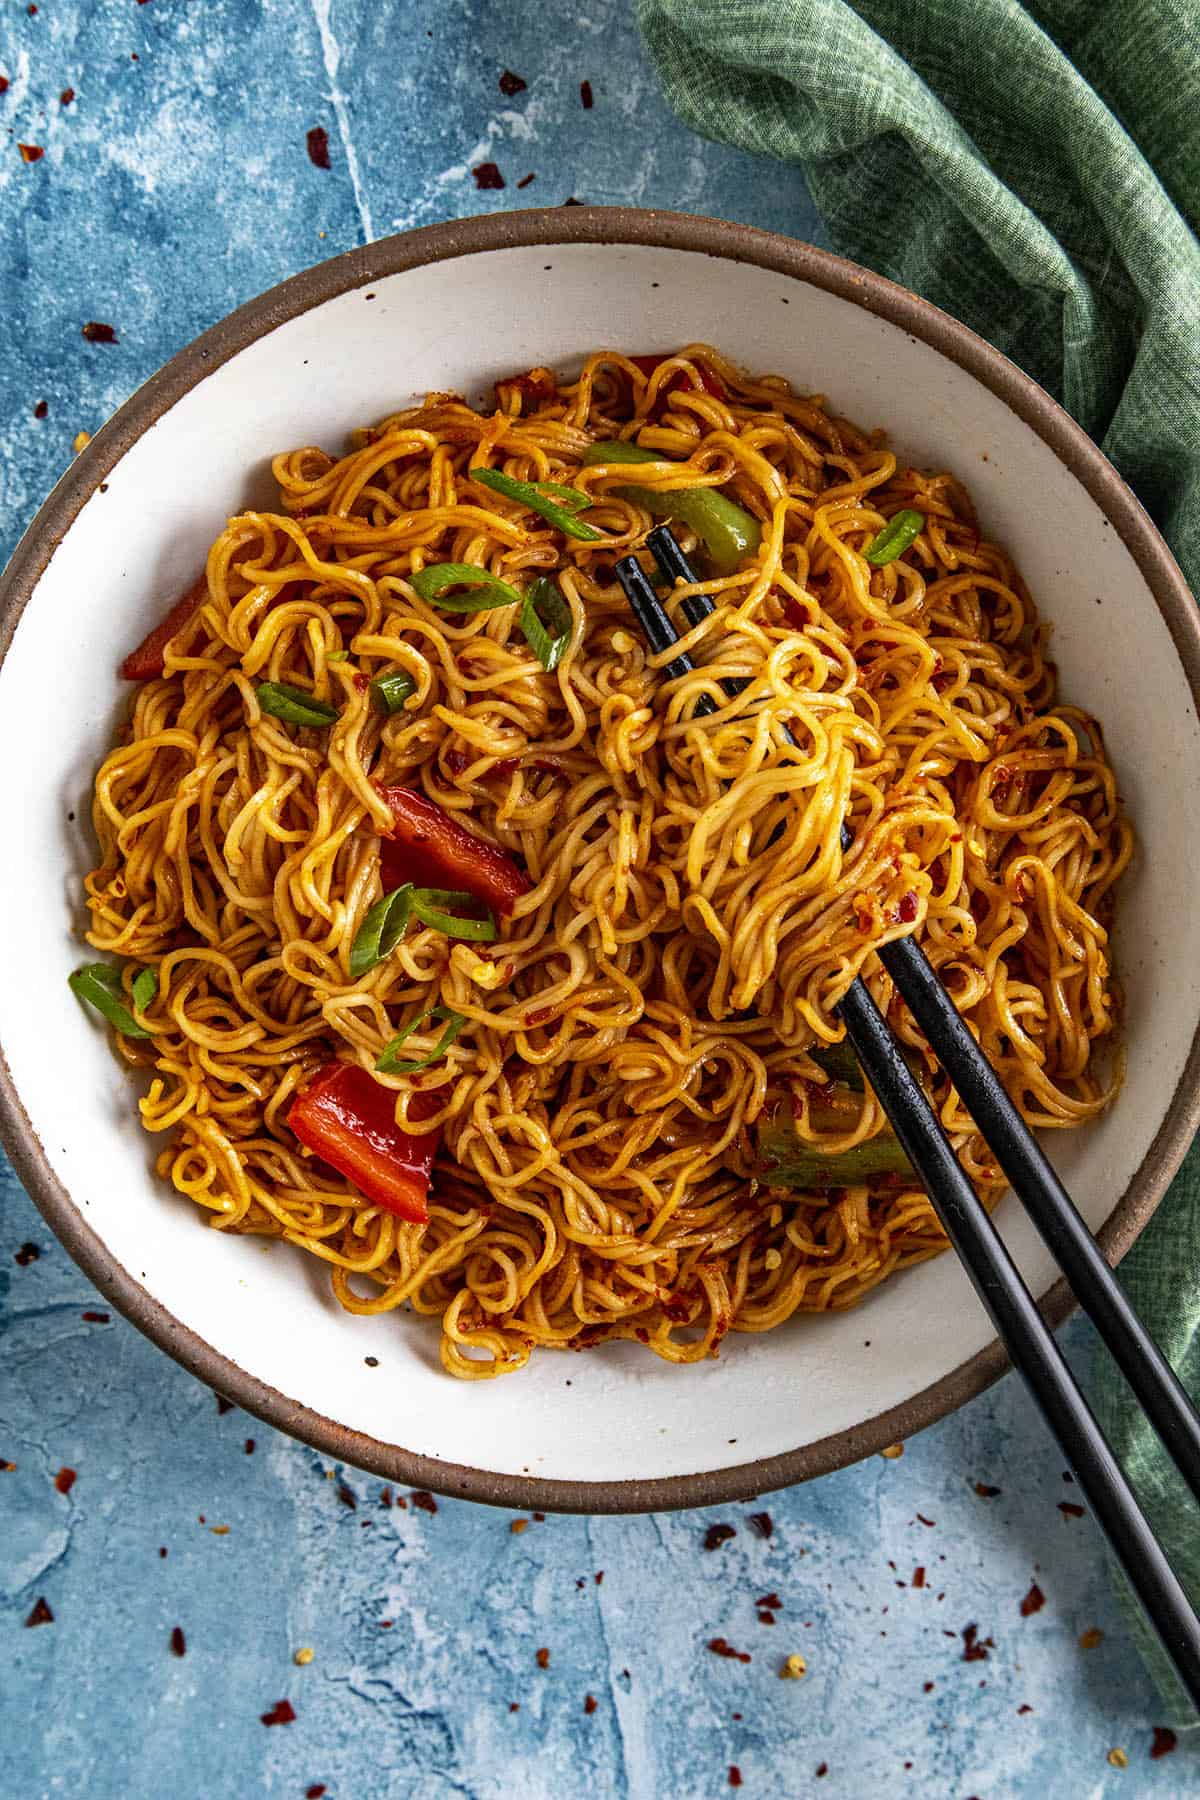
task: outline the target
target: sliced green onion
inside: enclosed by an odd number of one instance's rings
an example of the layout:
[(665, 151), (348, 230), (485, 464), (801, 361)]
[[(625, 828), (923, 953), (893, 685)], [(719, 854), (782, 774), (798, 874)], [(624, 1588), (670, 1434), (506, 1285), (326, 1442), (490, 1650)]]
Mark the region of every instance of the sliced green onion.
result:
[[(448, 611), (474, 612), (494, 609), (507, 604), (520, 604), (521, 596), (513, 587), (484, 569), (468, 564), (442, 563), (431, 565), (409, 577), (410, 583), (421, 598)], [(462, 585), (483, 590), (478, 595), (457, 594), (447, 599), (448, 590)]]
[(551, 481), (543, 481), (535, 484), (540, 493), (551, 496), (558, 500), (565, 510), (573, 514), (586, 509), (594, 504), (593, 497), (576, 488), (559, 484)]
[(256, 697), (261, 709), (285, 722), (308, 728), (322, 728), (334, 723), (338, 717), (338, 709), (316, 699), (306, 691), (284, 683), (264, 682), (256, 688)]
[(69, 984), (76, 997), (92, 1006), (109, 1023), (125, 1036), (143, 1039), (151, 1037), (151, 1033), (136, 1021), (124, 1001), (121, 974), (116, 966), (105, 962), (80, 967), (69, 975)]
[[(439, 1005), (428, 1014), (413, 1021), (397, 1034), (386, 1047), (375, 1064), (376, 1073), (405, 1074), (418, 1072), (440, 1060), (460, 1033), (467, 1021), (465, 1016)], [(446, 1020), (446, 1028), (433, 1051), (420, 1059), (400, 1061), (396, 1054), (408, 1038), (428, 1021)]]
[[(677, 518), (692, 529), (703, 544), (714, 569), (720, 574), (734, 573), (746, 558), (759, 549), (762, 529), (757, 520), (718, 489), (700, 485), (668, 489), (652, 489), (639, 486), (618, 488), (614, 492), (661, 519)], [(584, 465), (612, 463), (674, 462), (670, 457), (621, 439), (589, 444), (582, 458)]]
[(386, 716), (401, 711), (408, 697), (415, 693), (417, 684), (406, 671), (394, 671), (374, 679), (370, 684), (370, 698), (376, 711)]
[(871, 542), (863, 553), (867, 561), (877, 567), (885, 566), (900, 556), (914, 541), (925, 526), (925, 517), (914, 510), (906, 509), (895, 514)]
[(911, 1164), (893, 1132), (887, 1126), (874, 1137), (835, 1154), (799, 1138), (790, 1115), (783, 1111), (772, 1120), (760, 1122), (756, 1129), (758, 1157), (755, 1172), (768, 1186), (820, 1191), (863, 1183), (884, 1175), (912, 1176)]
[(550, 578), (540, 577), (531, 584), (524, 597), (519, 621), (521, 629), (530, 647), (548, 673), (555, 669), (571, 640), (573, 621), (569, 606)]
[(574, 504), (570, 510), (565, 506), (556, 502), (538, 485), (519, 480), (495, 469), (476, 468), (470, 471), (470, 479), (506, 497), (524, 504), (569, 537), (581, 541), (595, 542), (602, 540), (603, 534), (593, 527), (579, 521), (573, 516)]
[[(493, 915), (476, 897), (465, 891), (418, 888), (412, 891), (411, 914), (428, 926), (452, 938), (480, 942), (495, 941), (497, 929)], [(451, 908), (476, 909), (473, 915), (469, 912), (465, 915)]]
[(326, 660), (329, 663), (339, 663), (345, 661), (350, 660), (350, 651), (343, 649), (328, 653)]
[(415, 891), (411, 883), (406, 883), (383, 897), (366, 915), (352, 945), (349, 960), (349, 970), (352, 978), (356, 980), (389, 955), (404, 934), (412, 915)]
[(132, 998), (137, 1012), (144, 1013), (156, 997), (158, 990), (158, 973), (154, 967), (146, 967), (139, 972), (132, 984)]

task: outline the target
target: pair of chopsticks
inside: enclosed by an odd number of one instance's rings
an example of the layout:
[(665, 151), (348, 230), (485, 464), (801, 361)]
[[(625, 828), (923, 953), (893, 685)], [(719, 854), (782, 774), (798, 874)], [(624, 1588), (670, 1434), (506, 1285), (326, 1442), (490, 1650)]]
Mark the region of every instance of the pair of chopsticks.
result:
[[(860, 1064), (1006, 1347), (1030, 1389), (1192, 1699), (1200, 1706), (1200, 1622), (990, 1216), (980, 1200), (865, 983), (857, 978), (838, 1008)], [(917, 943), (911, 936), (880, 947), (878, 956), (995, 1157), (1197, 1499), (1200, 1495), (1200, 1415), (1116, 1280), (1080, 1214)], [(663, 657), (680, 637), (638, 558), (629, 555), (616, 565), (616, 574), (653, 654)], [(646, 541), (665, 580), (694, 586), (698, 579), (668, 527), (652, 530)], [(690, 593), (679, 602), (682, 616), (692, 628), (715, 610), (708, 596)], [(695, 665), (682, 651), (662, 667), (667, 680), (690, 673)], [(718, 705), (707, 693), (695, 702), (692, 718), (714, 714)], [(728, 682), (725, 691), (735, 694), (745, 683)], [(853, 841), (843, 826), (843, 848)]]

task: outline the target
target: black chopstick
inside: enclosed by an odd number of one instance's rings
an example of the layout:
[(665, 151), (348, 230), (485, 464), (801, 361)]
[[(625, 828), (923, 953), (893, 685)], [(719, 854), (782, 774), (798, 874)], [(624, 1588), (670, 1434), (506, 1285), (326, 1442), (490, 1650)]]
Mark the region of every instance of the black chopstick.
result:
[[(1180, 1381), (1134, 1309), (1071, 1198), (915, 940), (909, 936), (881, 946), (877, 954), (1021, 1202), (1195, 1496), (1200, 1501), (1200, 1416)], [(646, 542), (665, 578), (695, 584), (697, 577), (668, 527), (651, 531)], [(703, 594), (684, 598), (680, 608), (692, 627), (713, 611), (712, 602)], [(669, 627), (670, 618), (657, 598), (656, 606)], [(843, 828), (843, 848), (849, 848), (850, 834)]]
[[(974, 1190), (864, 982), (854, 980), (839, 1008), (857, 1057), (1011, 1357), (1027, 1383), (1191, 1697), (1200, 1705), (1200, 1623), (996, 1228)], [(982, 1088), (974, 1058), (991, 1079), (982, 1103), (990, 1123), (1008, 1134), (1006, 1148), (1026, 1185), (1035, 1186), (1049, 1166), (994, 1073), (970, 1038), (975, 1058), (954, 1057), (968, 1083)], [(666, 654), (678, 637), (636, 556), (617, 563), (616, 574), (655, 654)], [(1191, 1439), (1196, 1417), (1188, 1399), (1118, 1288), (1122, 1307), (1110, 1310), (1104, 1295), (1098, 1308), (1108, 1324), (1127, 1311), (1136, 1333), (1117, 1336), (1126, 1359), (1137, 1367), (1136, 1392), (1153, 1391), (1162, 1418), (1172, 1411), (1157, 1392), (1155, 1369), (1139, 1365), (1139, 1339), (1148, 1344), (1182, 1399)], [(1117, 1285), (1056, 1176), (1039, 1190), (1046, 1229), (1030, 1209), (1053, 1252), (1052, 1234), (1066, 1245), (1066, 1261), (1079, 1261), (1074, 1231), (1061, 1215), (1062, 1201), (1087, 1239), (1109, 1284)], [(940, 1038), (971, 1037), (919, 948), (913, 944), (921, 980), (920, 1005)], [(696, 577), (665, 526), (646, 539), (667, 578), (692, 583)], [(690, 624), (697, 624), (713, 609), (705, 596), (690, 596), (681, 605)], [(718, 703), (707, 693), (697, 699), (692, 716), (712, 714)], [(670, 664), (673, 679), (695, 667), (683, 651)], [(1033, 1146), (1038, 1160), (1017, 1157), (1022, 1132)], [(1086, 1264), (1094, 1303), (1098, 1292), (1090, 1258)], [(929, 999), (925, 985), (938, 989), (945, 1006)], [(998, 1145), (992, 1148), (1008, 1174)], [(936, 1050), (934, 1032), (925, 1033)]]

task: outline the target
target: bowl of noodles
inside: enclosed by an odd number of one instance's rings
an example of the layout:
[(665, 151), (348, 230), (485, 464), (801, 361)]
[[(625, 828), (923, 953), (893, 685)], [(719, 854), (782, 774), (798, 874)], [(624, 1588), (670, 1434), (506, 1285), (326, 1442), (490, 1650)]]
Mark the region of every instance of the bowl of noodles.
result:
[[(1188, 847), (1200, 832), (1199, 634), (1184, 582), (1146, 516), (1100, 454), (1046, 395), (963, 327), (884, 281), (803, 245), (704, 219), (581, 208), (435, 226), (329, 262), (246, 306), (167, 365), (100, 433), (46, 503), (3, 578), (0, 831), (11, 853), (0, 913), (10, 953), (0, 994), (0, 1104), (9, 1153), (50, 1224), (115, 1306), (219, 1392), (334, 1456), (414, 1485), (510, 1505), (605, 1511), (707, 1503), (818, 1474), (898, 1440), (973, 1395), (1004, 1366), (988, 1324), (844, 1041), (837, 1001), (863, 976), (1051, 1318), (1067, 1307), (1048, 1260), (878, 962), (881, 944), (914, 933), (1114, 1258), (1149, 1218), (1195, 1129), (1199, 942)], [(660, 591), (695, 666), (682, 673), (640, 637), (614, 571), (666, 519), (698, 578)]]

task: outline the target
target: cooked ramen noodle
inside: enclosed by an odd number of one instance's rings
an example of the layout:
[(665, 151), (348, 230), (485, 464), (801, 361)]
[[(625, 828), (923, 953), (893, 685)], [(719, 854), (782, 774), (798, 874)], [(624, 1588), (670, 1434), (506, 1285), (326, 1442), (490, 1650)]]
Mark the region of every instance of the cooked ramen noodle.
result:
[[(145, 1078), (140, 1118), (162, 1141), (156, 1168), (220, 1230), (282, 1238), (325, 1261), (339, 1302), (356, 1314), (408, 1307), (439, 1320), (443, 1366), (472, 1379), (518, 1369), (534, 1349), (632, 1337), (674, 1363), (714, 1355), (726, 1331), (769, 1331), (798, 1313), (844, 1308), (946, 1244), (932, 1209), (845, 1045), (837, 1004), (859, 974), (891, 1022), (977, 1190), (990, 1203), (1004, 1183), (879, 962), (881, 944), (915, 934), (1031, 1126), (1070, 1129), (1098, 1115), (1114, 1095), (1109, 906), (1132, 845), (1096, 720), (1060, 702), (1031, 596), (953, 473), (923, 471), (779, 376), (748, 376), (709, 346), (667, 355), (592, 354), (572, 380), (540, 368), (498, 383), (490, 407), (441, 393), (352, 435), (344, 456), (304, 447), (277, 457), (278, 510), (235, 516), (213, 542), (202, 577), (126, 663), (133, 708), (95, 780), (89, 943), (108, 958), (72, 978), (112, 1024), (121, 1055)], [(660, 592), (695, 668), (681, 674), (646, 647), (613, 571), (665, 519), (701, 578)]]

